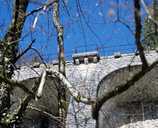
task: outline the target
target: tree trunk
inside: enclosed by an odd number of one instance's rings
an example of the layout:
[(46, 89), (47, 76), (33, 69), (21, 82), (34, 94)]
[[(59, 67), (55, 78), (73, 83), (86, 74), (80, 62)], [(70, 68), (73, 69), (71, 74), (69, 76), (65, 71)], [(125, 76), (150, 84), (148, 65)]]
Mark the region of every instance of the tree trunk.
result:
[(15, 6), (13, 12), (13, 18), (10, 26), (8, 30), (8, 31), (4, 37), (3, 42), (2, 40), (3, 46), (2, 57), (3, 55), (2, 63), (5, 70), (3, 70), (3, 75), (5, 75), (7, 77), (11, 78), (13, 71), (13, 65), (15, 64), (15, 60), (14, 60), (16, 57), (18, 47), (18, 43), (21, 36), (21, 35), (25, 20), (26, 11), (28, 4), (28, 0), (16, 0), (15, 2)]
[[(64, 30), (62, 25), (60, 21), (59, 8), (59, 2), (61, 1), (57, 0), (54, 0), (53, 7), (53, 19), (54, 25), (56, 29), (57, 33), (58, 50), (58, 63), (59, 61), (58, 68), (59, 72), (63, 74), (65, 76), (66, 76), (65, 71), (65, 67), (64, 50), (64, 43), (63, 38)], [(61, 118), (61, 122), (65, 124), (66, 112), (66, 108), (64, 104), (66, 103), (66, 89), (61, 83), (61, 81), (59, 81), (58, 90), (58, 95), (59, 107), (58, 105), (59, 109), (59, 117)]]
[(148, 64), (144, 53), (144, 49), (141, 43), (141, 31), (142, 27), (141, 22), (141, 13), (140, 8), (141, 10), (140, 5), (140, 0), (134, 0), (134, 9), (135, 23), (135, 38), (136, 42), (135, 40), (137, 48), (139, 52), (140, 58), (142, 62), (142, 68), (143, 70), (147, 68), (148, 66)]
[[(1, 55), (0, 70), (0, 75), (1, 75), (9, 79), (11, 79), (14, 69), (13, 66), (15, 64), (15, 60), (17, 52), (19, 39), (20, 39), (21, 35), (25, 20), (26, 16), (25, 18), (26, 11), (29, 1), (30, 0), (16, 0), (15, 3), (13, 12), (13, 16), (12, 21), (10, 27), (9, 27), (7, 32), (1, 42), (1, 47), (0, 51)], [(1, 114), (6, 111), (9, 109), (10, 105), (10, 86), (1, 81), (0, 92), (0, 114)], [(0, 116), (1, 118), (2, 116), (0, 115)]]

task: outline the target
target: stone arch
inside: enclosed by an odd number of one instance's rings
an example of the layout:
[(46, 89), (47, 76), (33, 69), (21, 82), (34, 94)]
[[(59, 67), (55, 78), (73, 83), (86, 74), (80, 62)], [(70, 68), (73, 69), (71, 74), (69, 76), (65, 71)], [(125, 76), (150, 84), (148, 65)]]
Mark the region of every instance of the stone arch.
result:
[[(158, 107), (157, 109), (158, 102), (157, 97), (158, 99), (158, 79), (156, 74), (158, 73), (158, 66), (156, 65), (155, 67), (142, 78), (126, 91), (119, 95), (115, 97), (110, 99), (102, 105), (97, 113), (98, 113), (96, 118), (97, 120), (97, 127), (100, 128), (117, 128), (123, 126), (123, 125), (140, 121), (148, 120), (158, 118)], [(141, 65), (134, 65), (136, 66), (126, 67), (122, 68), (110, 73), (102, 79), (99, 83), (97, 90), (97, 96), (98, 98), (102, 98), (105, 94), (117, 88), (118, 85), (121, 85), (125, 83), (129, 79), (141, 70)]]
[[(30, 101), (28, 106), (25, 112), (24, 113), (23, 117), (19, 124), (16, 125), (20, 128), (33, 128), (31, 127), (38, 128), (52, 128), (61, 127), (62, 125), (62, 124), (59, 119), (58, 110), (58, 88), (57, 90), (58, 83), (58, 79), (56, 78), (52, 78), (51, 76), (47, 76), (43, 91), (41, 98), (36, 101), (37, 100), (33, 99)], [(12, 92), (11, 100), (13, 104), (11, 106), (10, 110), (11, 112), (17, 109), (18, 107), (22, 101), (20, 100), (24, 99), (25, 96), (27, 96), (27, 93), (26, 93), (21, 89), (17, 87), (15, 87)], [(36, 77), (29, 78), (21, 81), (30, 91), (32, 87), (35, 84), (39, 84), (39, 77), (35, 76)]]
[[(99, 91), (105, 91), (105, 89), (101, 88), (104, 86), (102, 86), (105, 81), (107, 82), (108, 78), (110, 80), (111, 79), (112, 82), (114, 80), (110, 78), (112, 78), (116, 79), (120, 79), (120, 76), (118, 75), (123, 74), (126, 72), (130, 72), (133, 74), (130, 74), (130, 78), (131, 77), (139, 71), (141, 70), (141, 65), (134, 65), (132, 66), (128, 66), (122, 67), (113, 71), (108, 74), (107, 74), (103, 77), (102, 78), (99, 82), (97, 88), (97, 94), (96, 92), (97, 97), (101, 97), (97, 95), (99, 95)], [(116, 75), (119, 77), (114, 77)]]

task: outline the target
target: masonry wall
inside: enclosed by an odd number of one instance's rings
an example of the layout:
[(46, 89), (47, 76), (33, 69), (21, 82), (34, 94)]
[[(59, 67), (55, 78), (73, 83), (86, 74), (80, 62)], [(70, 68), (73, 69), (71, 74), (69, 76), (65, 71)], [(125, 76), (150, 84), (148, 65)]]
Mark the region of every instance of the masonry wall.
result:
[[(135, 85), (130, 88), (125, 92), (113, 98), (112, 98), (103, 104), (98, 113), (97, 126), (99, 128), (117, 128), (121, 127), (126, 128), (145, 128), (147, 127), (141, 125), (133, 126), (132, 125), (138, 122), (143, 122), (147, 120), (152, 121), (157, 119), (158, 117), (158, 75), (157, 77), (158, 71), (158, 65), (157, 65), (141, 79), (137, 82), (136, 81)], [(133, 66), (131, 67), (126, 67), (113, 72), (106, 76), (99, 84), (98, 89), (97, 96), (101, 98), (103, 96), (108, 92), (112, 90), (117, 88), (117, 85), (123, 84), (135, 74), (141, 70), (141, 66)], [(157, 127), (154, 124), (155, 128)]]
[[(112, 56), (101, 57), (99, 62), (97, 63), (90, 63), (86, 64), (74, 65), (71, 62), (66, 64), (66, 75), (74, 87), (75, 88), (80, 91), (81, 95), (84, 95), (88, 97), (92, 97), (95, 98), (96, 96), (96, 89), (98, 85), (99, 81), (112, 72), (121, 68), (125, 67), (130, 64), (131, 65), (136, 65), (141, 64), (141, 62), (140, 58), (133, 53), (129, 54), (122, 54), (121, 58), (116, 58)], [(81, 128), (85, 127), (88, 128), (95, 128), (95, 121), (92, 117), (91, 108), (91, 106), (76, 102), (72, 99), (69, 106), (68, 110), (67, 119), (67, 123), (66, 127), (69, 128), (76, 128), (76, 122), (75, 117), (77, 114), (78, 120), (78, 127)], [(37, 75), (42, 73), (42, 68), (37, 68), (37, 67), (32, 70), (32, 66), (30, 64), (30, 68), (29, 66), (23, 66), (18, 70), (15, 73), (14, 79), (20, 81), (25, 79), (32, 78), (32, 76), (38, 76), (40, 75)], [(146, 53), (146, 57), (148, 61), (151, 65), (154, 61), (158, 59), (158, 53), (154, 51), (148, 51), (150, 52)], [(46, 66), (50, 67), (50, 69), (54, 70), (58, 70), (58, 66), (55, 64), (49, 64)]]
[[(22, 121), (22, 122), (19, 123), (18, 127), (23, 128), (54, 128), (58, 127), (62, 125), (63, 124), (59, 123), (58, 116), (58, 98), (57, 87), (56, 89), (57, 84), (56, 81), (51, 79), (52, 78), (47, 77), (46, 83), (45, 83), (42, 97), (37, 101), (34, 100), (36, 99), (32, 99), (27, 108), (26, 112), (24, 113), (24, 117)], [(19, 88), (14, 88), (13, 93), (12, 91), (11, 102), (12, 100), (11, 111), (12, 111), (16, 110), (19, 105), (27, 94)], [(32, 78), (22, 81), (26, 86), (27, 87), (31, 90), (32, 86), (35, 84), (39, 84), (39, 78), (35, 77), (37, 78)]]

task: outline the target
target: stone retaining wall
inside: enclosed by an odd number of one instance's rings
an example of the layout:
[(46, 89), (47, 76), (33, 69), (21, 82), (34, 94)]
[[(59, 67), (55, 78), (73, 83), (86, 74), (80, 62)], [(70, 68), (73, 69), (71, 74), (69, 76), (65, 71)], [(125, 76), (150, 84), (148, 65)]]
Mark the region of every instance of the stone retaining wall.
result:
[[(45, 83), (42, 97), (39, 100), (35, 101), (35, 99), (32, 99), (27, 108), (24, 114), (24, 117), (22, 121), (18, 126), (18, 127), (23, 128), (56, 128), (57, 126), (61, 126), (61, 123), (59, 123), (58, 114), (58, 94), (55, 81), (48, 77), (47, 78), (46, 83)], [(19, 88), (14, 88), (13, 93), (12, 91), (11, 102), (12, 100), (11, 111), (12, 111), (16, 110), (24, 98), (27, 94)], [(37, 77), (28, 79), (22, 81), (22, 83), (26, 85), (27, 88), (31, 89), (34, 84), (39, 84), (39, 79), (40, 78)]]
[[(97, 126), (99, 128), (118, 128), (122, 126), (127, 125), (131, 123), (135, 123), (138, 121), (143, 121), (147, 120), (156, 119), (158, 118), (158, 75), (157, 77), (158, 71), (158, 65), (157, 65), (149, 72), (142, 78), (126, 91), (123, 93), (115, 97), (110, 99), (106, 102), (103, 104), (98, 113)], [(112, 90), (117, 88), (118, 85), (123, 84), (134, 75), (141, 70), (141, 66), (134, 66), (130, 67), (126, 67), (113, 72), (106, 76), (100, 83), (98, 87), (98, 92), (97, 96), (100, 98), (102, 97), (108, 92)]]

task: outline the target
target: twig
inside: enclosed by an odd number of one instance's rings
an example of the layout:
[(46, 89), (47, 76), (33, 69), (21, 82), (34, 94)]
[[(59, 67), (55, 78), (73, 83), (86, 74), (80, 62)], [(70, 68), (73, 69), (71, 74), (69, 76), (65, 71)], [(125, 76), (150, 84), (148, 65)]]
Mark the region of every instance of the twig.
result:
[(47, 66), (47, 65), (44, 60), (39, 51), (36, 49), (32, 47), (30, 49), (36, 52), (37, 54), (40, 58), (42, 62), (45, 66), (46, 68)]
[(26, 18), (27, 17), (34, 14), (35, 13), (41, 11), (45, 6), (46, 8), (46, 9), (50, 7), (50, 5), (51, 7), (54, 2), (53, 0), (53, 2), (46, 4), (38, 8), (33, 10), (26, 14)]
[(32, 46), (35, 41), (35, 39), (33, 40), (32, 41), (24, 51), (16, 57), (13, 63), (13, 64), (17, 62), (17, 60), (18, 60), (31, 49)]
[(5, 83), (10, 85), (12, 89), (14, 87), (19, 87), (20, 88), (25, 92), (33, 96), (34, 96), (34, 93), (31, 91), (26, 87), (25, 86), (25, 85), (20, 82), (19, 82), (12, 80), (8, 79), (5, 77), (1, 75), (0, 76), (0, 81), (4, 82)]
[(59, 122), (60, 117), (55, 116), (50, 113), (47, 112), (36, 107), (30, 104), (26, 107), (28, 108), (42, 113), (46, 115), (55, 120)]

